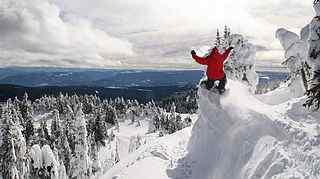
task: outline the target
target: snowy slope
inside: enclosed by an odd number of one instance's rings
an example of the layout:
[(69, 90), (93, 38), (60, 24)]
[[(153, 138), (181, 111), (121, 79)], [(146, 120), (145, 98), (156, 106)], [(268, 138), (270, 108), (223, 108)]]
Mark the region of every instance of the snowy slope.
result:
[[(316, 121), (320, 118), (320, 113), (311, 113), (302, 107), (304, 97), (292, 99), (282, 96), (283, 100), (277, 101), (269, 98), (279, 98), (279, 94), (275, 95), (253, 96), (249, 91), (246, 86), (238, 82), (230, 81), (228, 86), (229, 92), (221, 97), (199, 88), (199, 117), (192, 129), (188, 128), (170, 136), (163, 137), (145, 145), (112, 168), (101, 178), (114, 179), (148, 179), (183, 178), (198, 179), (230, 179), (241, 178), (245, 179), (272, 178), (320, 178), (320, 151), (319, 146), (320, 140), (318, 132), (320, 128)], [(264, 102), (273, 101), (273, 105)]]
[(135, 152), (131, 154), (125, 159), (120, 162), (114, 167), (110, 170), (101, 178), (114, 179), (141, 179), (145, 178), (160, 179), (168, 178), (166, 171), (167, 167), (171, 165), (178, 159), (185, 155), (185, 147), (190, 137), (191, 128), (189, 127), (172, 135), (157, 139), (151, 143), (144, 146), (139, 149)]

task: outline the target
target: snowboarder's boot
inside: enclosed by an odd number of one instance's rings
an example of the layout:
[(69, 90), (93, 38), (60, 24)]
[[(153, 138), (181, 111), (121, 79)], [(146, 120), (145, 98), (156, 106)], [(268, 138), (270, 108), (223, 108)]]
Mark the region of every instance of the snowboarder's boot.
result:
[(220, 95), (224, 94), (226, 90), (225, 87), (224, 89), (220, 89), (218, 90)]

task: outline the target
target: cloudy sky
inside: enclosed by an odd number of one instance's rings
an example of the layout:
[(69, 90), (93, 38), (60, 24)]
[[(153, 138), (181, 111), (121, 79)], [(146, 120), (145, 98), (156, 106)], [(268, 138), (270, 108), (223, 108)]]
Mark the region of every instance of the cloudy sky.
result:
[(283, 52), (274, 35), (277, 28), (284, 27), (297, 33), (313, 18), (312, 0), (266, 0), (262, 1), (244, 0), (162, 0), (156, 1), (142, 0), (33, 0), (0, 0), (0, 66), (31, 66), (88, 67), (109, 68), (113, 67), (148, 68), (191, 68), (196, 67), (189, 56), (190, 49), (212, 44), (216, 29), (226, 25), (230, 26), (233, 32), (246, 35), (250, 41), (260, 47), (257, 58), (259, 64), (269, 66), (279, 63), (283, 58)]

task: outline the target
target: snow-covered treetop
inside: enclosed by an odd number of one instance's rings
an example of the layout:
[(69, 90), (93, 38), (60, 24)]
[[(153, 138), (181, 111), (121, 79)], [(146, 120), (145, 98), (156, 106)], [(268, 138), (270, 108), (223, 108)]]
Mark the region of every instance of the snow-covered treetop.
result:
[(290, 71), (292, 76), (291, 77), (292, 80), (295, 79), (296, 74), (299, 73), (303, 65), (307, 60), (308, 53), (308, 38), (304, 36), (306, 36), (309, 33), (305, 31), (307, 31), (308, 27), (305, 27), (301, 32), (302, 35), (307, 39), (300, 39), (299, 35), (293, 32), (287, 30), (283, 28), (278, 29), (276, 32), (276, 36), (278, 40), (279, 40), (285, 51), (285, 62), (282, 63), (287, 66), (287, 67)]
[(285, 50), (286, 50), (293, 44), (299, 41), (300, 39), (298, 35), (294, 33), (283, 28), (281, 28), (276, 31), (276, 37), (280, 42), (284, 49)]
[(236, 34), (232, 34), (231, 37), (232, 40), (230, 45), (234, 47), (234, 52), (232, 57), (230, 57), (238, 63), (238, 64), (243, 66), (250, 65), (254, 65), (256, 61), (256, 49), (254, 45), (248, 42), (243, 36), (244, 35)]
[(320, 16), (320, 0), (315, 0), (314, 3), (313, 8), (314, 6), (315, 11), (317, 16)]
[[(307, 54), (308, 48), (307, 43), (307, 39), (304, 40), (299, 37), (296, 33), (289, 31), (283, 28), (281, 28), (277, 30), (276, 35), (277, 39), (279, 40), (285, 51), (285, 57), (286, 59), (295, 58), (299, 58), (299, 64), (304, 61), (306, 61)], [(307, 31), (306, 33), (307, 29), (309, 29), (307, 25), (301, 32), (305, 39), (306, 38), (308, 37), (304, 37), (308, 35)]]

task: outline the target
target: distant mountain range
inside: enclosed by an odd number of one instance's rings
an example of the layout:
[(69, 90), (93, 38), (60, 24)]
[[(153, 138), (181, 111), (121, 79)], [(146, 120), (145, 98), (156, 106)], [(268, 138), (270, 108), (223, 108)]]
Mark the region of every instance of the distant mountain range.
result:
[(141, 86), (145, 87), (162, 86), (181, 85), (196, 84), (201, 77), (203, 72), (194, 70), (180, 71), (167, 71), (145, 70), (106, 70), (62, 69), (33, 69), (12, 68), (10, 69), (0, 69), (0, 84), (10, 84), (30, 87), (49, 86), (74, 86), (109, 87), (124, 87)]
[[(119, 70), (109, 69), (105, 70), (93, 69), (77, 69), (43, 68), (2, 68), (0, 71), (0, 84), (6, 84), (30, 87), (57, 86), (57, 87), (76, 86), (103, 87), (113, 88), (134, 87), (147, 87), (170, 86), (175, 86), (196, 85), (203, 75), (203, 72), (199, 70), (129, 70)], [(281, 80), (287, 78), (287, 74), (279, 72), (259, 72), (261, 82), (274, 79)]]
[(13, 99), (17, 96), (20, 100), (22, 98), (25, 92), (27, 92), (30, 100), (38, 99), (44, 96), (57, 96), (61, 93), (62, 94), (75, 95), (73, 94), (82, 95), (96, 95), (103, 99), (107, 99), (111, 98), (113, 99), (117, 97), (123, 97), (126, 99), (136, 99), (140, 102), (144, 103), (153, 100), (158, 101), (172, 95), (174, 95), (188, 91), (194, 88), (194, 86), (176, 86), (142, 87), (114, 88), (95, 87), (81, 86), (69, 86), (59, 87), (55, 86), (37, 87), (26, 87), (14, 85), (6, 85), (0, 84), (0, 101), (4, 102), (10, 98)]

